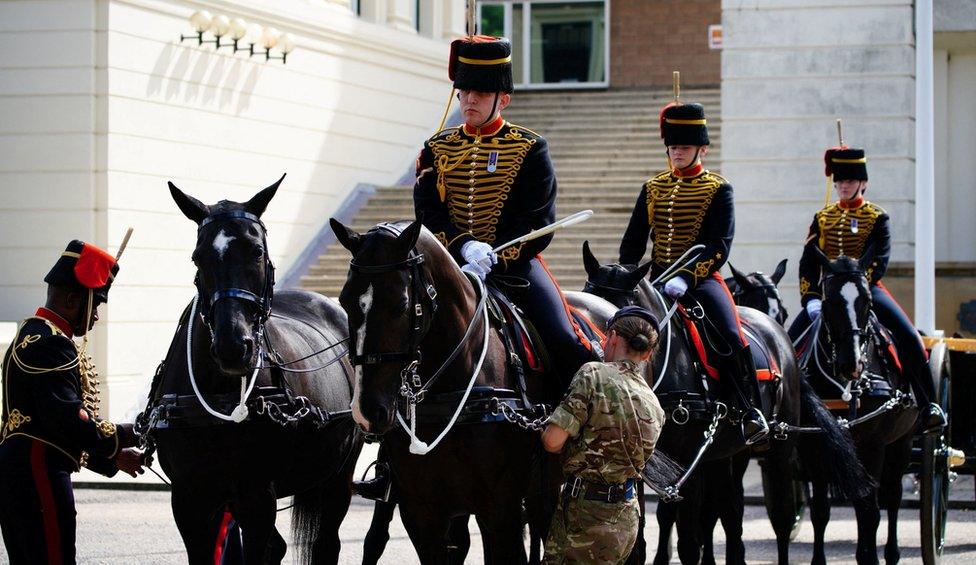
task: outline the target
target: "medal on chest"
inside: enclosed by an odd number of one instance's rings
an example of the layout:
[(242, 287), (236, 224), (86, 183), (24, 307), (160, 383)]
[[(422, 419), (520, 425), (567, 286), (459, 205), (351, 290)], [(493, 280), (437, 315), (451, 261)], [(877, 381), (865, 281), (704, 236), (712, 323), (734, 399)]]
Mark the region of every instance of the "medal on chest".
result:
[(852, 218), (851, 221), (851, 232), (855, 234), (858, 233), (859, 229), (858, 225), (858, 221), (856, 218)]
[(498, 151), (491, 151), (489, 154), (487, 164), (487, 172), (494, 173), (497, 169), (498, 155)]

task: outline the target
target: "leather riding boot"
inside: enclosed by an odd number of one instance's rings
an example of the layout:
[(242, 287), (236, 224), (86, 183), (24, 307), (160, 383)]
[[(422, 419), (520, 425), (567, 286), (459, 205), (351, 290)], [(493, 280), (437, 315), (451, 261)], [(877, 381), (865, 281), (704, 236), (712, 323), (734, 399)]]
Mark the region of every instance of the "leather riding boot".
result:
[(390, 467), (386, 460), (384, 449), (381, 447), (378, 452), (375, 464), (374, 475), (372, 479), (361, 480), (352, 482), (352, 489), (354, 493), (364, 498), (375, 501), (388, 502), (392, 485), (392, 479)]
[(938, 431), (948, 425), (946, 414), (938, 404), (930, 403), (928, 405), (921, 408), (918, 420), (920, 430), (924, 433), (928, 433)]
[(733, 389), (740, 408), (743, 412), (742, 419), (742, 432), (745, 443), (750, 446), (764, 441), (769, 436), (769, 427), (761, 409), (761, 400), (754, 362), (750, 348), (747, 346), (736, 353), (727, 365), (728, 369), (726, 377)]

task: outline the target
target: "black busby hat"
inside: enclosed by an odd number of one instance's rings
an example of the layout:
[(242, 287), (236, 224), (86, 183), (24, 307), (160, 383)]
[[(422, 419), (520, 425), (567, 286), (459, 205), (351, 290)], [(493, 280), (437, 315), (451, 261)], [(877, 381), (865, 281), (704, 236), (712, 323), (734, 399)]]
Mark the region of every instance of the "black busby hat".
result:
[(512, 71), (511, 45), (508, 39), (489, 36), (477, 35), (454, 40), (451, 45), (449, 68), (449, 77), (453, 82), (454, 87), (461, 90), (471, 90), (483, 92), (499, 92), (512, 93), (514, 89)]
[(55, 264), (45, 277), (44, 282), (53, 285), (80, 290), (93, 290), (94, 296), (103, 302), (107, 302), (109, 289), (113, 280), (119, 269), (116, 259), (110, 254), (94, 245), (77, 240), (73, 240), (68, 245)]
[(710, 144), (706, 122), (704, 109), (702, 105), (697, 103), (687, 104), (672, 102), (663, 108), (660, 114), (660, 124), (661, 134), (666, 146), (679, 145), (693, 145), (698, 146)]
[(825, 153), (825, 173), (827, 177), (833, 177), (833, 181), (846, 180), (868, 180), (865, 151), (861, 149), (849, 148), (845, 146), (829, 148)]

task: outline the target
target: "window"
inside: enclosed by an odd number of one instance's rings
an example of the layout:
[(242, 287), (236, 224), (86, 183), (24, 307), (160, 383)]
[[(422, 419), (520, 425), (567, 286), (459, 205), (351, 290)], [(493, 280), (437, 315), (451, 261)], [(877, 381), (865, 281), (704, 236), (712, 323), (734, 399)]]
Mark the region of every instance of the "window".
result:
[(509, 37), (513, 46), (513, 72), (516, 85), (522, 88), (583, 88), (606, 87), (608, 83), (608, 31), (607, 20), (608, 2), (604, 0), (527, 0), (523, 1), (483, 0), (479, 4), (480, 31), (485, 34)]

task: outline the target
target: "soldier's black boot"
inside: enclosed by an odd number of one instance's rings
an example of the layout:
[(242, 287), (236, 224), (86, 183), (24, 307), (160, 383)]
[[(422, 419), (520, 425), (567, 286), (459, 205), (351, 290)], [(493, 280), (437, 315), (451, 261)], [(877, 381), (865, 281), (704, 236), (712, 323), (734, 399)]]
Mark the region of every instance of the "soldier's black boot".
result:
[(388, 502), (392, 484), (392, 480), (391, 471), (387, 462), (382, 444), (381, 444), (375, 464), (374, 475), (373, 479), (366, 479), (358, 481), (353, 481), (352, 486), (353, 492), (364, 498), (375, 501)]
[(754, 362), (750, 348), (748, 346), (737, 352), (727, 365), (729, 369), (726, 376), (733, 389), (740, 408), (743, 412), (741, 425), (743, 437), (746, 444), (751, 446), (766, 440), (769, 434), (769, 426), (761, 410), (761, 400)]
[(920, 430), (924, 433), (928, 433), (938, 431), (947, 426), (947, 418), (945, 413), (939, 405), (934, 403), (928, 403), (928, 405), (922, 407), (918, 418)]

